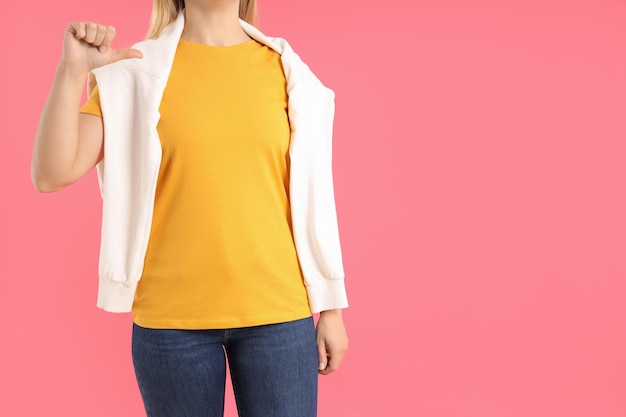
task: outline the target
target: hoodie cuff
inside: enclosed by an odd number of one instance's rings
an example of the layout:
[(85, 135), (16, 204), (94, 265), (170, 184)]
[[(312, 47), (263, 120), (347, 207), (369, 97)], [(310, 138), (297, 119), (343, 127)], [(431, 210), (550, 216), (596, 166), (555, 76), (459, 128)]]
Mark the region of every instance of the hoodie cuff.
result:
[(348, 307), (347, 295), (346, 292), (344, 279), (329, 279), (323, 278), (307, 286), (307, 290), (311, 312), (316, 313), (327, 310), (340, 309)]
[(122, 283), (101, 278), (100, 277), (98, 292), (97, 307), (109, 312), (118, 313), (122, 313), (131, 312), (137, 284), (129, 286)]

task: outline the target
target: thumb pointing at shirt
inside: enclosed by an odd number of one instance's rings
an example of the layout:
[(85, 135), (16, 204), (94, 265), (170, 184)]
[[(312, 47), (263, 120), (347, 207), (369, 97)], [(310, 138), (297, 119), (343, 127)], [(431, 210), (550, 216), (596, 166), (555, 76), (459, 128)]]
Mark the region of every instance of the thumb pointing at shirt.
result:
[(73, 22), (67, 25), (63, 45), (63, 52), (61, 60), (66, 66), (71, 67), (84, 72), (88, 72), (94, 69), (123, 59), (136, 58), (142, 58), (143, 54), (138, 49), (126, 48), (117, 50), (112, 48), (111, 44), (116, 34), (115, 27), (89, 22)]

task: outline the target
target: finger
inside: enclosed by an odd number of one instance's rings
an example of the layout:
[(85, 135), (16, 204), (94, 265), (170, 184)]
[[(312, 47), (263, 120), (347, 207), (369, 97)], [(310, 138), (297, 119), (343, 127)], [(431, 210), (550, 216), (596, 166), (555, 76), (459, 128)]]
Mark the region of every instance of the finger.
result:
[(98, 25), (92, 22), (87, 22), (89, 23), (85, 23), (85, 28), (86, 32), (85, 36), (83, 40), (88, 43), (92, 44), (94, 41), (97, 35)]
[(102, 43), (106, 35), (107, 31), (107, 27), (103, 25), (97, 25), (96, 37), (95, 38), (92, 44), (95, 46), (99, 46), (103, 44)]
[(107, 26), (106, 29), (106, 33), (104, 39), (103, 39), (100, 47), (99, 48), (100, 52), (105, 53), (110, 46), (115, 36), (116, 32), (115, 28), (112, 26)]
[(327, 375), (333, 371), (326, 365), (327, 366), (323, 369), (318, 370), (318, 373), (321, 375)]
[(324, 372), (327, 366), (328, 361), (328, 357), (326, 349), (325, 342), (323, 341), (318, 341), (317, 346), (318, 344), (318, 371), (320, 372)]
[(129, 48), (125, 48), (123, 49), (115, 50), (112, 58), (112, 62), (118, 61), (123, 59), (138, 58), (143, 58), (143, 56), (142, 52), (136, 49)]
[(323, 375), (327, 375), (337, 370), (337, 364), (335, 358), (334, 358), (332, 353), (327, 354), (327, 362), (326, 366), (320, 373)]
[(85, 34), (85, 24), (82, 22), (73, 22), (69, 24), (68, 25), (66, 29), (68, 32), (73, 33), (76, 39), (79, 40), (84, 38)]
[(327, 358), (328, 362), (323, 372), (319, 372), (324, 375), (329, 374), (338, 370), (347, 352), (347, 345), (345, 346), (326, 346)]
[(332, 353), (329, 357), (327, 368), (329, 372), (333, 372), (337, 370), (338, 370), (339, 366), (342, 361), (343, 357), (344, 356), (336, 353)]

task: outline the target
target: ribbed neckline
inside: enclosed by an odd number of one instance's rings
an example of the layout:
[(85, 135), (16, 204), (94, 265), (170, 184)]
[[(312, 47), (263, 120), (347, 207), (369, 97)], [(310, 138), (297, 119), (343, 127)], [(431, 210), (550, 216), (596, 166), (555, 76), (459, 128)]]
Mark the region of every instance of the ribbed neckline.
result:
[(255, 39), (251, 39), (238, 44), (226, 46), (217, 46), (209, 45), (180, 38), (179, 44), (182, 44), (186, 46), (191, 47), (208, 52), (215, 53), (229, 53), (236, 52), (256, 47), (259, 43)]

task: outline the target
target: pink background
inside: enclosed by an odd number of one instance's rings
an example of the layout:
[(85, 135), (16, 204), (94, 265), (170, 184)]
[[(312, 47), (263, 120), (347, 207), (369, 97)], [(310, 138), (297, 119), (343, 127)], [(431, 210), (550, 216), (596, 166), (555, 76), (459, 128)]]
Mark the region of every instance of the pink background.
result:
[[(321, 378), (320, 416), (539, 417), (626, 417), (626, 23), (626, 2), (615, 0), (486, 0), (318, 1), (260, 0), (261, 27), (267, 34), (286, 37), (315, 72), (337, 95), (334, 158), (337, 205), (351, 307), (344, 312), (351, 347), (340, 372)], [(111, 315), (95, 308), (101, 205), (94, 171), (74, 186), (54, 194), (37, 194), (30, 181), (29, 165), (36, 124), (59, 57), (65, 24), (73, 20), (93, 20), (117, 26), (119, 47), (144, 37), (152, 2), (59, 0), (30, 2), (4, 2), (0, 16), (3, 51), (0, 72), (0, 184), (2, 192), (0, 208), (0, 416), (144, 416), (130, 357), (130, 315)], [(226, 416), (236, 415), (230, 393)]]

